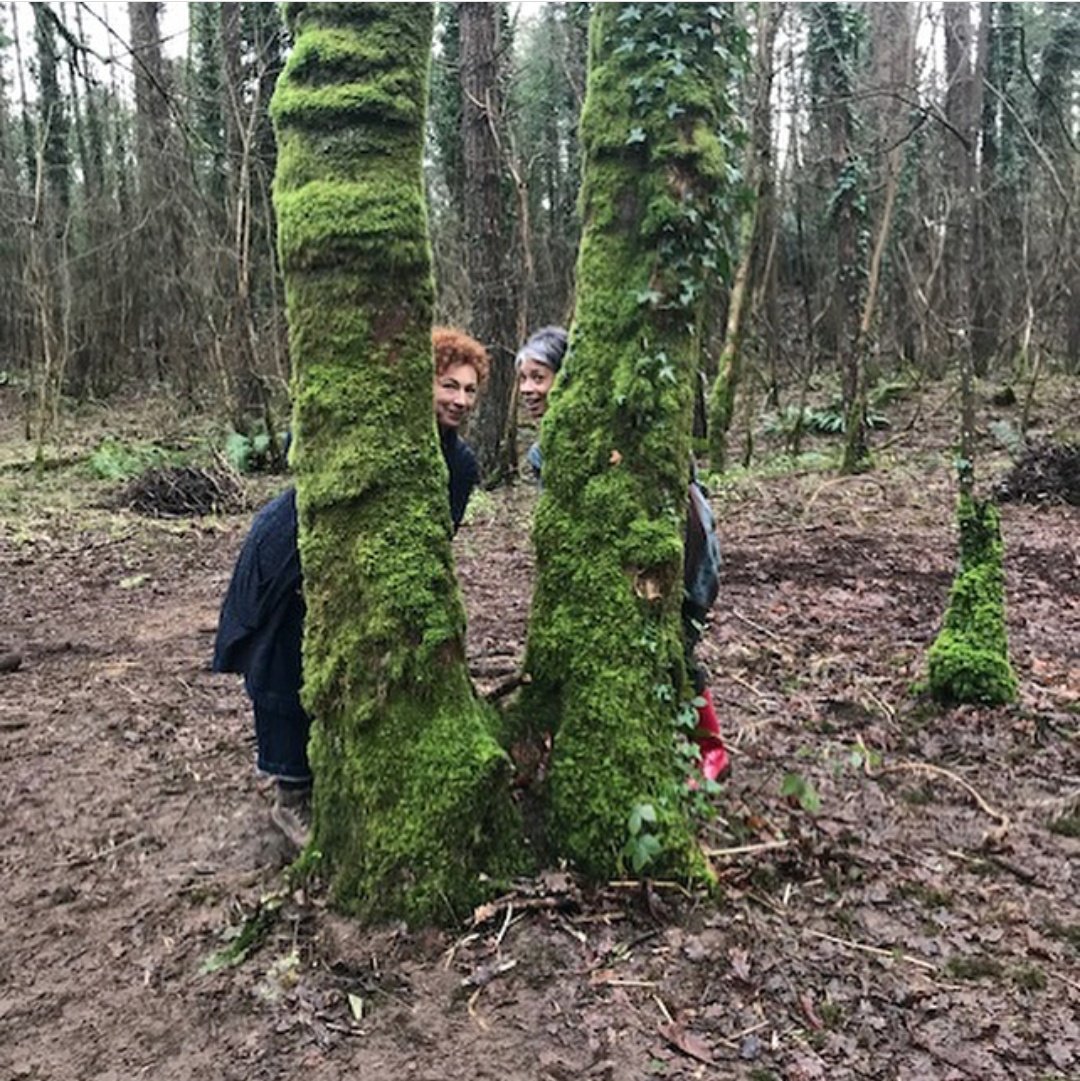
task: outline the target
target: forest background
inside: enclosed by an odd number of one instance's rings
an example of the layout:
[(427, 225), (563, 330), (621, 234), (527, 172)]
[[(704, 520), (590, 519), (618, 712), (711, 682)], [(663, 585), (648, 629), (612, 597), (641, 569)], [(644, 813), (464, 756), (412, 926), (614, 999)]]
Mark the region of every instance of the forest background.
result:
[[(1039, 374), (1080, 368), (1080, 244), (1076, 235), (1078, 8), (1075, 4), (738, 4), (745, 37), (725, 43), (746, 65), (735, 89), (742, 129), (729, 132), (749, 199), (723, 288), (710, 300), (705, 386), (725, 371), (732, 384), (714, 431), (716, 453), (733, 415), (759, 420), (797, 454), (804, 431), (844, 429), (850, 403), (865, 396), (862, 417), (873, 427), (898, 383), (942, 378), (968, 353), (976, 373), (1019, 388), (1021, 435)], [(188, 33), (178, 32), (176, 5), (145, 4), (115, 5), (10, 3), (0, 9), (0, 343), (0, 379), (22, 397), (25, 427), (39, 458), (64, 447), (64, 412), (80, 402), (161, 391), (193, 411), (210, 411), (243, 439), (272, 436), (286, 425), (288, 362), (270, 195), (275, 149), (266, 108), (286, 47), (278, 10), (263, 4), (187, 4)], [(529, 5), (440, 5), (432, 79), (427, 174), (440, 320), (461, 325), (490, 346), (498, 375), (471, 433), (492, 481), (514, 464), (505, 429), (512, 389), (506, 363), (529, 327), (570, 318), (580, 165), (576, 126), (584, 90), (587, 4)], [(744, 424), (740, 460), (752, 458), (752, 425)]]

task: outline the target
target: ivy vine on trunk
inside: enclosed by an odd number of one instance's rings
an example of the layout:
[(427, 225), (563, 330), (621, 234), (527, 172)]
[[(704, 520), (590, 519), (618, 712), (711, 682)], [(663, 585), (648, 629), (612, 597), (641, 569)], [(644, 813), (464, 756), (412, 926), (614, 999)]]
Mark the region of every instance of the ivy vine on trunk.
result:
[(569, 354), (543, 427), (544, 488), (535, 523), (538, 575), (527, 648), (528, 685), (516, 720), (522, 739), (553, 740), (545, 820), (549, 849), (600, 880), (647, 863), (651, 874), (704, 875), (684, 800), (685, 782), (674, 760), (676, 713), (690, 696), (681, 644), (682, 542), (690, 463), (693, 392), (701, 347), (697, 318), (708, 277), (726, 273), (739, 192), (732, 182), (735, 127), (726, 90), (730, 53), (714, 47), (733, 16), (726, 6), (693, 4), (595, 5), (590, 28), (590, 69), (583, 118), (583, 235), (577, 268), (578, 296)]

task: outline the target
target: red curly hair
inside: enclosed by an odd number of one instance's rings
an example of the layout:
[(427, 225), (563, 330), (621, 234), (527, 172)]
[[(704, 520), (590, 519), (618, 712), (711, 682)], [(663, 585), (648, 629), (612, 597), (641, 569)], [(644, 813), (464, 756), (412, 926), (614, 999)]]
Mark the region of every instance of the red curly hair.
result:
[(461, 364), (469, 364), (476, 369), (479, 382), (482, 386), (488, 376), (490, 363), (488, 353), (480, 343), (462, 331), (451, 327), (435, 326), (432, 332), (434, 351), (435, 376), (439, 378), (448, 368)]

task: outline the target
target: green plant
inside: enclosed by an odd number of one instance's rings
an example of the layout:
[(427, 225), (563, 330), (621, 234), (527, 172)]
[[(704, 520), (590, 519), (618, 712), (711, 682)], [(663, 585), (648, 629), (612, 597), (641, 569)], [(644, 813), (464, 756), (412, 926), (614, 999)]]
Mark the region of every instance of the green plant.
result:
[(997, 443), (1005, 449), (1011, 457), (1018, 458), (1026, 446), (1023, 433), (1010, 421), (1006, 419), (995, 419), (990, 422), (988, 426), (991, 435)]
[(1036, 991), (1046, 990), (1047, 982), (1047, 977), (1044, 970), (1033, 964), (1024, 964), (1013, 968), (1009, 974), (1015, 986), (1023, 990)]
[(1055, 920), (1050, 920), (1044, 926), (1045, 933), (1049, 936), (1069, 943), (1074, 949), (1080, 952), (1080, 923), (1063, 924)]
[(628, 835), (623, 852), (635, 873), (640, 873), (661, 851), (660, 841), (649, 829), (657, 823), (657, 815), (655, 807), (649, 803), (642, 803), (634, 806), (629, 815), (627, 825)]
[(199, 974), (209, 974), (224, 968), (239, 965), (259, 947), (277, 921), (285, 894), (275, 893), (262, 896), (254, 909), (239, 926), (230, 927), (224, 934), (227, 944), (207, 958), (200, 967)]
[(224, 456), (237, 472), (244, 474), (259, 472), (274, 472), (280, 470), (284, 463), (284, 436), (280, 435), (274, 441), (266, 430), (257, 431), (252, 436), (233, 430), (227, 434), (224, 449)]
[(821, 802), (820, 796), (811, 781), (801, 774), (789, 771), (783, 778), (780, 788), (780, 795), (790, 801), (794, 801), (805, 811), (810, 814), (815, 814), (820, 810)]
[(1080, 815), (1066, 815), (1053, 820), (1048, 827), (1051, 832), (1063, 836), (1074, 838), (1080, 838)]
[(165, 464), (172, 456), (161, 447), (154, 444), (129, 444), (113, 439), (106, 439), (101, 442), (90, 455), (86, 463), (89, 472), (98, 479), (108, 481), (120, 481), (129, 479), (154, 466)]
[(1001, 977), (1003, 970), (1001, 963), (986, 955), (967, 956), (957, 955), (949, 959), (945, 967), (947, 973), (957, 979), (972, 980), (983, 978)]

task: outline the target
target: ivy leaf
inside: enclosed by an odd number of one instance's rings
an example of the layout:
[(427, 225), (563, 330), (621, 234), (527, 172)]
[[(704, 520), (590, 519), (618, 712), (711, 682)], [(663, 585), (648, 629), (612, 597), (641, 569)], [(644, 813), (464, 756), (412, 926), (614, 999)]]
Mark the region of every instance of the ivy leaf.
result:
[(659, 841), (653, 834), (646, 834), (636, 839), (631, 854), (631, 863), (635, 872), (640, 872), (662, 849)]
[(641, 143), (646, 141), (646, 134), (643, 128), (639, 127), (633, 127), (626, 139), (626, 145)]
[(801, 774), (795, 773), (788, 773), (783, 778), (780, 789), (780, 796), (794, 798), (805, 811), (810, 814), (815, 814), (820, 808), (822, 800), (811, 782)]

